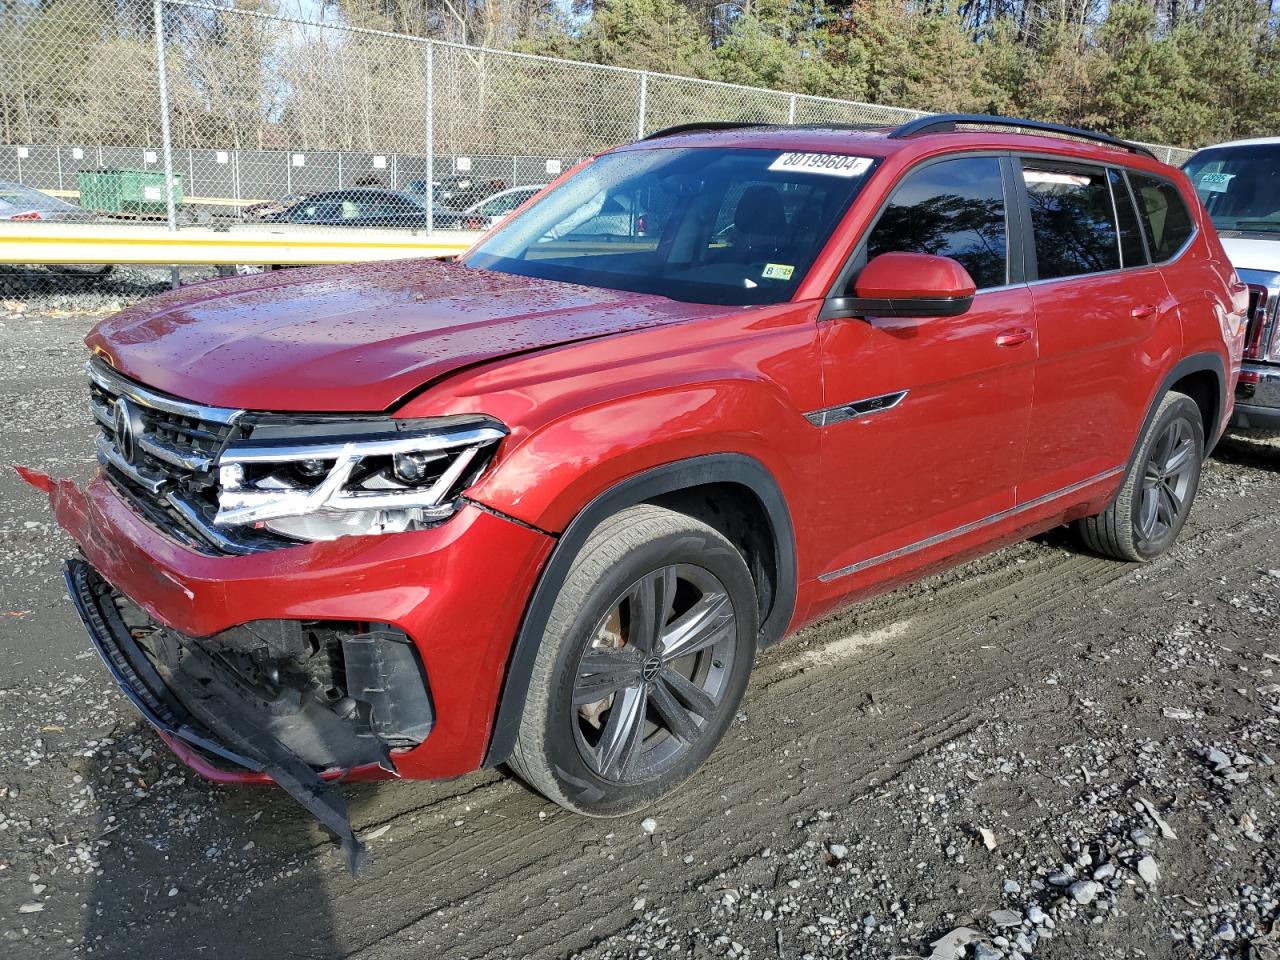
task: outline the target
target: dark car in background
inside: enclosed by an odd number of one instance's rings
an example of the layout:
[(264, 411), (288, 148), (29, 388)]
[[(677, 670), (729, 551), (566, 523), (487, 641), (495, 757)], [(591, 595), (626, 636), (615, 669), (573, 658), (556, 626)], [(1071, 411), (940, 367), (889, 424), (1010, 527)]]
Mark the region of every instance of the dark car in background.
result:
[(256, 203), (243, 208), (243, 218), (251, 220), (268, 220), (290, 208), (309, 199), (313, 194), (305, 192), (298, 192), (289, 194), (276, 200)]
[[(440, 178), (432, 181), (432, 198), (435, 206), (455, 211), (462, 211), (508, 188), (507, 182), (501, 179), (476, 177), (469, 175), (460, 174)], [(416, 179), (409, 182), (407, 189), (409, 193), (425, 198), (427, 182), (425, 179)]]
[[(379, 228), (426, 229), (428, 225), (428, 210), (421, 198), (404, 192), (380, 189), (349, 189), (315, 194), (279, 212), (264, 218), (266, 222), (328, 226)], [(435, 227), (456, 227), (462, 214), (436, 208), (433, 222)]]

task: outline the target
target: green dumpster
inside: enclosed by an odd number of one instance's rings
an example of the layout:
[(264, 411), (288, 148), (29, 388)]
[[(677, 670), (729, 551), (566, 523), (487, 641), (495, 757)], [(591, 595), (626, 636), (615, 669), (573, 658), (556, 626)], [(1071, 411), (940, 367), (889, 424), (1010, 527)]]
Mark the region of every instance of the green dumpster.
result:
[[(164, 215), (167, 211), (165, 196), (165, 176), (163, 171), (120, 169), (98, 169), (78, 172), (78, 181), (81, 206), (98, 212), (151, 215)], [(181, 206), (183, 200), (182, 175), (174, 173), (173, 184), (175, 205)]]

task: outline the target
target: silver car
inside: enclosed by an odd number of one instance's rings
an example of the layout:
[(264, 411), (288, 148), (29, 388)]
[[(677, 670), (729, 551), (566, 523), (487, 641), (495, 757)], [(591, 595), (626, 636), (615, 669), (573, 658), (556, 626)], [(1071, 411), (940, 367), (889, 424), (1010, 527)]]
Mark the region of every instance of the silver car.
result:
[(61, 221), (82, 222), (95, 219), (95, 214), (76, 205), (49, 195), (23, 184), (7, 181), (0, 181), (0, 221)]

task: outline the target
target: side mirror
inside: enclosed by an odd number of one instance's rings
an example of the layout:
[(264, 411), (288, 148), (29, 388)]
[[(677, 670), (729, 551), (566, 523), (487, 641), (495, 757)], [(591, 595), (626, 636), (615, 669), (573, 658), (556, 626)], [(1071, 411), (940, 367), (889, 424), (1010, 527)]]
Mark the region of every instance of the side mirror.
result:
[(961, 315), (970, 310), (977, 286), (963, 265), (948, 257), (918, 253), (890, 252), (874, 257), (858, 276), (854, 286), (854, 296), (829, 298), (822, 312), (823, 319), (872, 316), (916, 318), (921, 317), (948, 317)]

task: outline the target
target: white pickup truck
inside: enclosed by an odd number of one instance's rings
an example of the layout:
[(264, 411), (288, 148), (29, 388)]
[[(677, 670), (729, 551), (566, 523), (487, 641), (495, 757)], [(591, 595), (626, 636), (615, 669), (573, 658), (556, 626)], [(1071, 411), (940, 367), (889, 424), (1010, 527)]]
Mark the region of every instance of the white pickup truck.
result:
[(1239, 276), (1250, 287), (1250, 314), (1245, 346), (1243, 369), (1237, 390), (1233, 427), (1280, 430), (1280, 294), (1280, 137), (1237, 141), (1208, 147), (1195, 153), (1183, 167), (1205, 205)]

